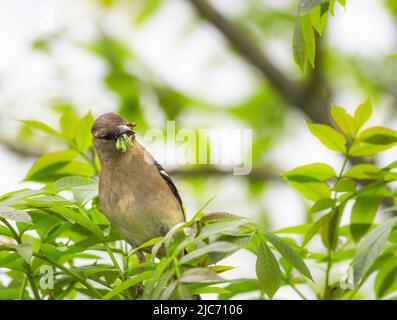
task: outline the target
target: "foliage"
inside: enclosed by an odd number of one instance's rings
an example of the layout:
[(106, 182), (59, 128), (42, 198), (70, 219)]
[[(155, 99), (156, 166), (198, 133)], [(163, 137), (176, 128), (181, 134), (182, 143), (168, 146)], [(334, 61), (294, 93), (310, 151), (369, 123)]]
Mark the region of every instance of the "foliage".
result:
[[(44, 187), (38, 190), (24, 189), (3, 195), (0, 199), (0, 234), (3, 239), (0, 243), (0, 267), (7, 269), (5, 273), (11, 280), (10, 284), (0, 288), (0, 297), (27, 299), (75, 299), (83, 296), (96, 299), (188, 299), (198, 294), (211, 293), (231, 297), (243, 292), (258, 291), (258, 298), (264, 298), (264, 294), (272, 298), (279, 287), (292, 281), (290, 271), (293, 266), (302, 274), (301, 281), (306, 277), (311, 280), (311, 273), (297, 252), (296, 244), (292, 245), (248, 220), (222, 212), (204, 214), (202, 209), (190, 220), (173, 228), (163, 237), (153, 239), (137, 248), (130, 248), (111, 227), (99, 206), (96, 174), (98, 170), (98, 162), (90, 145), (90, 128), (94, 118), (89, 114), (80, 119), (75, 119), (77, 124), (73, 133), (59, 132), (38, 121), (23, 121), (26, 125), (62, 140), (69, 148), (64, 150), (45, 154), (35, 161), (26, 176), (26, 180), (44, 183)], [(223, 279), (220, 274), (234, 267), (217, 265), (219, 261), (243, 248), (257, 255), (257, 269), (258, 279)], [(43, 280), (50, 281), (43, 270), (43, 266), (50, 266), (54, 269), (53, 287), (43, 284)], [(139, 249), (147, 251), (144, 265), (140, 265), (136, 256)], [(286, 261), (283, 272), (273, 252), (278, 252)], [(136, 289), (141, 281), (144, 285), (142, 292)], [(227, 286), (218, 287), (219, 283)], [(62, 116), (61, 123), (66, 120)]]
[[(376, 215), (388, 200), (396, 196), (395, 190), (389, 188), (390, 184), (397, 180), (396, 161), (382, 168), (369, 163), (357, 163), (347, 168), (348, 161), (358, 156), (371, 156), (397, 145), (397, 132), (388, 128), (377, 126), (362, 129), (372, 114), (372, 106), (369, 99), (356, 109), (354, 115), (350, 115), (342, 107), (331, 105), (330, 114), (337, 129), (330, 126), (311, 123), (307, 124), (310, 131), (325, 147), (343, 155), (344, 160), (341, 168), (336, 170), (326, 163), (316, 163), (295, 168), (283, 174), (284, 179), (307, 199), (313, 201), (310, 213), (315, 221), (302, 231), (303, 226), (279, 231), (283, 233), (295, 233), (304, 235), (302, 246), (306, 247), (318, 233), (327, 253), (314, 252), (310, 254), (309, 258), (326, 265), (326, 271), (324, 289), (322, 293), (318, 292), (317, 296), (327, 299), (352, 299), (371, 274), (377, 273), (374, 288), (377, 298), (382, 298), (396, 290), (395, 267), (395, 234), (397, 223), (395, 216), (378, 224), (374, 223)], [(349, 283), (341, 285), (340, 278), (336, 281), (331, 278), (331, 272), (334, 264), (348, 261), (350, 268), (345, 276)], [(350, 214), (350, 224), (341, 227), (341, 216)], [(395, 212), (392, 207), (383, 211)], [(347, 209), (349, 203), (353, 204), (351, 210)]]
[[(42, 28), (39, 37), (32, 43), (29, 58), (16, 62), (17, 70), (28, 70), (30, 75), (16, 73), (11, 64), (4, 74), (0, 143), (18, 155), (39, 157), (25, 176), (25, 181), (41, 183), (42, 189), (22, 189), (0, 197), (0, 299), (74, 299), (82, 297), (99, 299), (162, 298), (174, 299), (211, 292), (221, 299), (229, 299), (247, 292), (257, 299), (276, 297), (279, 286), (288, 286), (305, 300), (300, 288), (312, 289), (318, 299), (396, 298), (397, 280), (395, 211), (396, 193), (394, 184), (397, 165), (377, 166), (378, 154), (396, 145), (396, 132), (384, 127), (365, 127), (373, 111), (369, 99), (352, 114), (335, 105), (331, 105), (329, 118), (326, 107), (333, 101), (359, 96), (371, 96), (378, 105), (379, 115), (395, 116), (395, 96), (396, 53), (385, 58), (344, 49), (328, 39), (329, 21), (342, 6), (350, 14), (349, 0), (257, 1), (201, 1), (208, 9), (203, 12), (194, 12), (190, 20), (180, 19), (173, 36), (158, 26), (166, 22), (166, 17), (181, 14), (185, 5), (197, 10), (193, 4), (200, 1), (118, 0), (83, 1), (93, 12), (58, 21), (53, 28)], [(232, 215), (203, 215), (204, 208), (185, 224), (178, 226), (163, 238), (155, 239), (148, 244), (143, 272), (133, 249), (120, 239), (100, 210), (97, 194), (97, 179), (99, 164), (92, 150), (89, 129), (94, 119), (91, 114), (81, 117), (90, 107), (95, 115), (108, 108), (138, 123), (141, 130), (153, 127), (162, 129), (165, 120), (177, 120), (177, 127), (199, 128), (226, 124), (253, 130), (252, 173), (232, 181), (239, 188), (244, 208), (239, 214), (253, 214), (261, 226)], [(274, 186), (280, 186), (278, 172), (284, 169), (282, 161), (267, 156), (284, 139), (293, 144), (295, 129), (289, 125), (292, 117), (300, 125), (306, 118), (309, 131), (327, 147), (345, 160), (341, 169), (325, 163), (315, 163), (299, 167), (284, 173), (283, 178), (302, 195), (302, 203), (310, 202), (305, 223), (278, 231), (280, 238), (267, 231), (273, 221), (268, 205), (263, 199)], [(188, 201), (202, 203), (221, 187), (230, 182), (230, 171), (194, 165), (175, 169), (181, 187), (193, 195)], [(218, 261), (237, 250), (247, 250), (256, 256), (256, 279), (230, 279), (231, 266), (218, 265)], [(21, 120), (18, 134), (13, 134), (9, 119), (37, 117), (38, 97), (44, 97), (45, 115), (59, 120), (59, 128), (34, 120)], [(242, 87), (244, 94), (226, 102), (214, 102), (212, 85), (221, 82), (223, 89)], [(36, 88), (27, 92), (25, 82), (31, 78), (32, 61), (46, 64)], [(397, 21), (396, 0), (377, 1), (383, 13)], [(100, 87), (99, 99), (88, 100), (73, 90), (77, 83), (81, 92)], [(53, 266), (55, 273), (54, 289), (41, 289), (49, 283), (46, 266)], [(199, 47), (212, 49), (200, 52), (187, 62), (185, 52)], [(229, 75), (229, 65), (249, 75), (234, 84), (240, 73)], [(147, 52), (152, 49), (166, 67), (166, 74)], [(92, 69), (99, 72), (86, 83), (78, 77)], [(139, 49), (139, 33), (152, 30), (145, 39), (147, 47)], [(206, 77), (205, 82), (195, 73), (196, 57), (200, 57), (200, 69)], [(188, 86), (176, 80), (183, 72), (192, 76)], [(354, 34), (367, 42), (367, 28), (361, 28)], [(60, 87), (59, 93), (40, 82), (49, 73), (51, 88)], [(144, 292), (135, 298), (136, 285), (144, 283)], [(371, 284), (374, 292), (360, 290), (364, 284)], [(157, 250), (165, 254), (155, 259), (151, 250)], [(15, 77), (23, 78), (21, 89), (16, 84)], [(199, 81), (205, 90), (193, 88)], [(233, 210), (235, 201), (224, 203)], [(304, 260), (313, 272), (314, 283), (308, 270)], [(174, 55), (181, 58), (176, 62), (168, 57)], [(10, 105), (3, 97), (15, 98)], [(216, 14), (208, 14), (213, 4)], [(209, 45), (221, 38), (219, 45)], [(210, 21), (214, 16), (223, 21)], [(238, 57), (248, 63), (238, 63)], [(211, 32), (212, 27), (220, 33)]]
[(322, 35), (327, 22), (328, 14), (334, 15), (334, 9), (336, 2), (344, 6), (346, 4), (346, 0), (300, 0), (298, 7), (298, 16), (294, 31), (293, 42), (293, 49), (294, 59), (303, 72), (307, 66), (314, 68), (315, 66), (316, 44), (316, 37)]

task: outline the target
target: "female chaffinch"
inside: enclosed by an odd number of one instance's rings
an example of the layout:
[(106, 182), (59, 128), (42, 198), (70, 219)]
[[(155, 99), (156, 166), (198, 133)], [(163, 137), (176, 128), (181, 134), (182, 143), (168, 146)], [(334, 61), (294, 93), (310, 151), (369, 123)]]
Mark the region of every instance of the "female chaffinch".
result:
[[(125, 239), (132, 245), (136, 247), (153, 238), (165, 235), (173, 226), (185, 220), (182, 202), (176, 187), (164, 170), (153, 158), (136, 139), (133, 129), (135, 125), (126, 121), (118, 115), (113, 113), (107, 113), (97, 118), (91, 129), (94, 148), (99, 157), (101, 167), (99, 181), (99, 197), (101, 206), (106, 216)], [(121, 153), (115, 145), (119, 137), (126, 134), (134, 146)]]

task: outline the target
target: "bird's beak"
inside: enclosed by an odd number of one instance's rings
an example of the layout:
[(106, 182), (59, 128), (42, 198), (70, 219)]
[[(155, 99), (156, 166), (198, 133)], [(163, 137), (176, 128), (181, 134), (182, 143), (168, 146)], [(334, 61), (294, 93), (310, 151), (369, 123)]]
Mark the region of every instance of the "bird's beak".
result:
[(134, 133), (134, 132), (129, 126), (125, 125), (120, 125), (118, 126), (118, 130), (119, 136), (120, 136), (124, 134), (129, 134), (127, 135)]

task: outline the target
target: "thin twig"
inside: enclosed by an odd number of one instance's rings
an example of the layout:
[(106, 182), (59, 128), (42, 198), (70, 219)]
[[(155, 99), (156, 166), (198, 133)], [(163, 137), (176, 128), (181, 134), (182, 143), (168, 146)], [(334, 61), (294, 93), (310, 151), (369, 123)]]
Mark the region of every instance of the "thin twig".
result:
[(294, 285), (296, 284), (294, 284), (285, 277), (283, 277), (283, 279), (297, 294), (304, 300), (308, 300), (308, 298)]

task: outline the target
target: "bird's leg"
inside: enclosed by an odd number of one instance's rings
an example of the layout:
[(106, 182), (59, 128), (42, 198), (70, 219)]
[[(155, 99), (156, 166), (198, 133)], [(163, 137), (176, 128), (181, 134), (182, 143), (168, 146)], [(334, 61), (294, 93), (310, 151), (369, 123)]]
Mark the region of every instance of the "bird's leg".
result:
[[(146, 261), (145, 256), (142, 250), (138, 250), (136, 254), (138, 261), (140, 265), (143, 265)], [(135, 287), (135, 292), (134, 296), (135, 298), (139, 296), (143, 291), (144, 287), (143, 288), (143, 283), (141, 280)], [(140, 273), (144, 272), (144, 268), (145, 267), (141, 266), (139, 270)]]
[[(139, 264), (141, 265), (145, 264), (146, 261), (145, 256), (142, 250), (138, 250), (137, 253), (136, 253)], [(140, 271), (141, 273), (144, 272), (144, 268), (145, 267), (141, 266)]]

